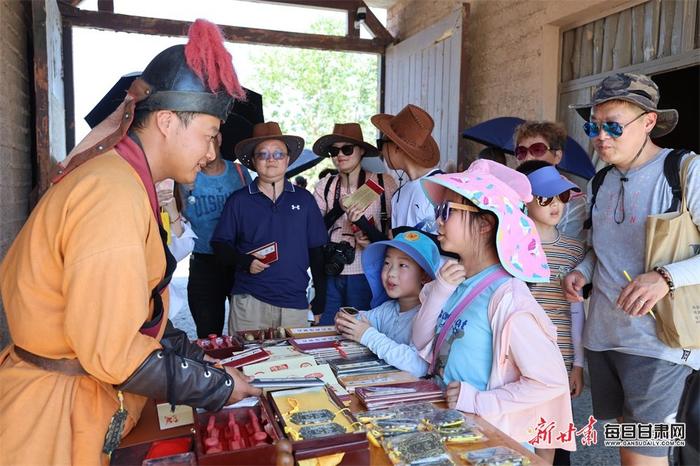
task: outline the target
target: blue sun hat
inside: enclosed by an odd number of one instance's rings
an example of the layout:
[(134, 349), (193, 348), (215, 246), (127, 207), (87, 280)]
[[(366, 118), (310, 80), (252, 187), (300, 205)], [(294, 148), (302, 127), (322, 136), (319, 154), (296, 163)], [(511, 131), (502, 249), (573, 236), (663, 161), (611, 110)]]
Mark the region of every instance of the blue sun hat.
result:
[(556, 196), (566, 191), (570, 190), (581, 193), (581, 189), (576, 185), (562, 176), (554, 166), (546, 166), (533, 171), (526, 176), (530, 182), (532, 188), (532, 192), (534, 196), (551, 197)]
[(372, 292), (371, 308), (377, 307), (389, 299), (382, 284), (381, 275), (387, 247), (392, 247), (402, 251), (410, 257), (429, 275), (431, 279), (435, 279), (437, 271), (440, 265), (440, 254), (435, 242), (426, 235), (418, 231), (412, 230), (401, 233), (391, 240), (375, 242), (369, 245), (364, 251), (362, 255), (363, 268)]

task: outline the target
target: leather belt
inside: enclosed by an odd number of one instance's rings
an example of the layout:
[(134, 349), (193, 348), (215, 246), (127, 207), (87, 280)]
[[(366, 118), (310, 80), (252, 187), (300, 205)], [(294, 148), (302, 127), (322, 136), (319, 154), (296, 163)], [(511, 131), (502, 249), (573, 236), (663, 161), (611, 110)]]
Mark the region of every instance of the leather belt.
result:
[(53, 359), (47, 358), (37, 355), (25, 350), (20, 347), (15, 345), (14, 350), (18, 357), (24, 361), (45, 370), (71, 376), (82, 376), (89, 375), (81, 365), (78, 359)]

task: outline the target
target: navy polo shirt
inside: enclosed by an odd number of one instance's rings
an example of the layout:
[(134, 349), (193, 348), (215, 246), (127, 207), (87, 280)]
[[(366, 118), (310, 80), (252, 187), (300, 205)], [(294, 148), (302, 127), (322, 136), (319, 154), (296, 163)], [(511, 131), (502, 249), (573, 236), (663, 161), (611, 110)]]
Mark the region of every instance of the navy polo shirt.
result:
[(308, 308), (306, 290), (308, 285), (309, 249), (321, 246), (328, 242), (328, 236), (320, 210), (311, 193), (304, 189), (297, 189), (285, 179), (283, 191), (274, 204), (259, 188), (257, 182), (235, 192), (227, 199), (221, 216), (212, 236), (212, 241), (227, 243), (236, 249), (238, 253), (246, 254), (273, 241), (277, 242), (279, 260), (270, 264), (269, 268), (257, 274), (252, 274), (248, 271), (237, 267), (232, 294), (249, 294), (259, 300), (275, 306), (302, 309)]

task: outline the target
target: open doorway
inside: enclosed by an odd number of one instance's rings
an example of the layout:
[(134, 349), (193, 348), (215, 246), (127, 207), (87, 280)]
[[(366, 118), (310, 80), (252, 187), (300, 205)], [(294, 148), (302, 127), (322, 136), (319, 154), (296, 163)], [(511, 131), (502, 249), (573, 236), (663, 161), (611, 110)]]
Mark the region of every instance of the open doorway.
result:
[(690, 149), (699, 154), (700, 148), (700, 132), (698, 132), (698, 123), (700, 119), (700, 64), (685, 68), (653, 75), (652, 78), (659, 88), (661, 96), (658, 108), (676, 108), (679, 113), (679, 122), (675, 129), (667, 135), (654, 141), (661, 147)]

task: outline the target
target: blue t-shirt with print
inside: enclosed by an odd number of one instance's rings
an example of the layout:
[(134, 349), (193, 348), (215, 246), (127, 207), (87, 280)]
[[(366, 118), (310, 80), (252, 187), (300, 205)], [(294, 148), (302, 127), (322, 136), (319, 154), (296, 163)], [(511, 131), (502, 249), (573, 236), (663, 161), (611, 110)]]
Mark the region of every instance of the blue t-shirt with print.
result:
[[(497, 279), (478, 295), (453, 323), (452, 328), (445, 339), (439, 353), (443, 354), (448, 351), (444, 370), (443, 379), (446, 384), (452, 381), (464, 381), (481, 391), (486, 390), (491, 371), (492, 363), (492, 344), (493, 336), (488, 314), (488, 308), (490, 300), (497, 288), (503, 284), (509, 278), (505, 276)], [(439, 316), (437, 324), (438, 335), (455, 308), (483, 278), (495, 271), (502, 268), (500, 264), (496, 264), (485, 269), (461, 283), (449, 298)]]
[(183, 214), (190, 223), (193, 230), (197, 236), (195, 240), (193, 251), (197, 253), (213, 254), (210, 242), (212, 235), (221, 215), (226, 201), (231, 194), (251, 182), (251, 177), (247, 169), (241, 166), (240, 167), (245, 183), (243, 181), (233, 162), (224, 159), (225, 169), (220, 175), (207, 175), (202, 172), (198, 173), (194, 184), (189, 187), (184, 186), (181, 192), (184, 209)]

